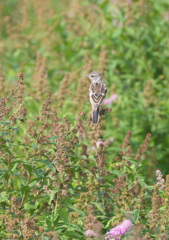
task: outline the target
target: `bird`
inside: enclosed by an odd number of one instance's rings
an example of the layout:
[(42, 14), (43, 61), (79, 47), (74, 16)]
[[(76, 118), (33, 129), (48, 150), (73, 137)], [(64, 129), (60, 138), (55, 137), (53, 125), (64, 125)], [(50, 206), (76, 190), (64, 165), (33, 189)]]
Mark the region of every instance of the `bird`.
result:
[(91, 80), (91, 84), (89, 90), (89, 96), (92, 107), (92, 120), (93, 124), (97, 124), (99, 122), (99, 118), (100, 106), (102, 102), (105, 97), (107, 92), (107, 88), (105, 83), (104, 83), (102, 79), (102, 75), (98, 72), (94, 71), (89, 74), (84, 76), (87, 77)]

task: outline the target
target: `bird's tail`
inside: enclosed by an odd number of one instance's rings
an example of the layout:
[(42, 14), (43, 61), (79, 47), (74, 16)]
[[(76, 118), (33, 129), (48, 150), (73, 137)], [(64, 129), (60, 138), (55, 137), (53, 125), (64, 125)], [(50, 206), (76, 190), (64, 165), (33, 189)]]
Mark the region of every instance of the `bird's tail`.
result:
[(99, 120), (99, 105), (95, 105), (97, 106), (94, 106), (92, 113), (92, 120), (93, 124), (97, 124)]

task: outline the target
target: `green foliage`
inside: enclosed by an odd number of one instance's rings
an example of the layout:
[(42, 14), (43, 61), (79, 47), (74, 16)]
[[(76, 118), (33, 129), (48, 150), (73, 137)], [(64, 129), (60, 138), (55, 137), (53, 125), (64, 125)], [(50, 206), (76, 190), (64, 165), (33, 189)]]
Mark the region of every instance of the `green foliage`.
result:
[[(22, 6), (18, 0), (0, 1), (1, 17), (0, 26), (2, 30), (0, 34), (0, 48), (2, 69), (0, 69), (0, 187), (0, 239), (40, 239), (44, 240), (57, 239), (65, 240), (72, 239), (86, 239), (85, 230), (92, 229), (97, 235), (97, 239), (103, 239), (110, 228), (114, 227), (125, 219), (130, 219), (134, 225), (133, 230), (121, 238), (126, 239), (134, 239), (135, 234), (146, 239), (166, 239), (169, 232), (169, 210), (168, 149), (169, 138), (168, 111), (169, 105), (167, 101), (169, 95), (168, 86), (168, 61), (169, 53), (168, 30), (169, 25), (168, 20), (169, 5), (167, 0), (155, 1), (122, 1), (114, 3), (113, 1), (66, 0), (62, 1), (23, 1)], [(116, 93), (117, 99), (108, 105), (113, 110), (107, 109), (107, 114), (102, 116), (98, 126), (92, 126), (90, 122), (90, 103), (88, 99), (88, 90), (90, 83), (82, 77), (92, 70), (96, 70), (102, 73), (108, 89), (107, 98)], [(155, 173), (156, 169), (161, 169), (163, 174), (167, 176), (163, 187), (155, 181)], [(21, 71), (19, 77), (16, 83), (16, 77)]]

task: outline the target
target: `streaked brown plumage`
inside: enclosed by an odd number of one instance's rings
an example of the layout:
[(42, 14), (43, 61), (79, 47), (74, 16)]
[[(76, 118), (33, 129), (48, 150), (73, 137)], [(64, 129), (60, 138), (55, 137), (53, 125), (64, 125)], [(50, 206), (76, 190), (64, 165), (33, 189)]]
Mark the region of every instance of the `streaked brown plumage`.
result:
[(99, 116), (100, 106), (102, 102), (105, 97), (107, 92), (107, 88), (105, 83), (103, 82), (101, 74), (100, 74), (97, 72), (92, 72), (88, 75), (84, 75), (89, 78), (92, 82), (89, 89), (89, 93), (90, 101), (92, 105), (92, 121), (95, 125), (96, 124), (99, 122)]

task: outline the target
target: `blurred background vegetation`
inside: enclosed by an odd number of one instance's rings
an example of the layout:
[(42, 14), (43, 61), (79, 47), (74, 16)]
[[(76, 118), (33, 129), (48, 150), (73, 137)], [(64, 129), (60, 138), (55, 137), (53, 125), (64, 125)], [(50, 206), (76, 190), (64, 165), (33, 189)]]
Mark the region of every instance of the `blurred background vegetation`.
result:
[[(169, 166), (168, 162), (169, 154), (169, 90), (168, 86), (169, 78), (169, 1), (165, 0), (50, 0), (46, 1), (36, 0), (0, 0), (0, 98), (0, 146), (0, 222), (1, 228), (0, 235), (1, 239), (24, 239), (49, 240), (60, 239), (64, 240), (85, 238), (85, 230), (95, 230), (98, 235), (98, 239), (103, 239), (107, 231), (127, 218), (133, 222), (133, 232), (122, 238), (135, 240), (137, 235), (143, 240), (158, 239), (167, 239), (169, 230)], [(84, 76), (94, 70), (101, 73), (108, 88), (107, 98), (114, 100), (103, 106), (107, 114), (101, 116), (99, 125), (95, 127), (91, 124), (90, 117), (91, 108), (88, 95), (90, 83)]]
[[(108, 87), (107, 97), (117, 94), (118, 98), (108, 107), (112, 107), (112, 112), (103, 117), (100, 124), (101, 132), (100, 138), (105, 142), (109, 137), (114, 138), (114, 142), (108, 147), (110, 151), (108, 158), (110, 162), (114, 162), (118, 152), (119, 146), (123, 141), (127, 131), (131, 130), (133, 134), (131, 141), (134, 152), (148, 133), (152, 134), (147, 160), (147, 164), (143, 172), (150, 183), (155, 177), (155, 169), (161, 169), (163, 174), (169, 173), (168, 159), (169, 155), (169, 86), (169, 4), (168, 0), (155, 1), (151, 0), (90, 0), (64, 0), (60, 1), (54, 0), (43, 1), (37, 0), (0, 0), (0, 53), (1, 57), (0, 84), (0, 97), (7, 96), (15, 84), (19, 73), (24, 73), (25, 91), (25, 104), (28, 111), (28, 118), (32, 119), (41, 111), (41, 104), (45, 97), (48, 89), (52, 90), (54, 103), (59, 116), (66, 117), (73, 125), (80, 111), (90, 115), (90, 104), (88, 98), (88, 90), (90, 82), (82, 76), (93, 70), (101, 72)], [(90, 146), (90, 140), (87, 145)]]

